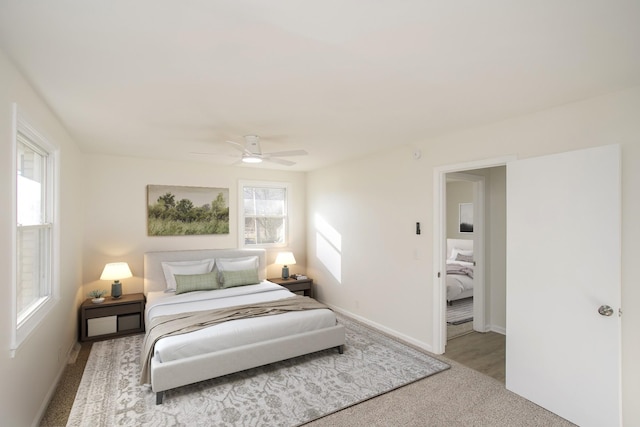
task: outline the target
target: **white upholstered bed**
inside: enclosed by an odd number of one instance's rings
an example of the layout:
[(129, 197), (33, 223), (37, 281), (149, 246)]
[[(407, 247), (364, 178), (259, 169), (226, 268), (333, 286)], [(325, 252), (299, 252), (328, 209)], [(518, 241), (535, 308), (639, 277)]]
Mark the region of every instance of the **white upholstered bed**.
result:
[[(156, 393), (156, 403), (161, 404), (166, 390), (322, 350), (335, 347), (341, 352), (345, 341), (344, 327), (337, 323), (335, 315), (330, 309), (322, 308), (288, 312), (280, 314), (231, 320), (186, 333), (159, 338), (150, 352), (148, 378), (152, 391)], [(145, 311), (148, 340), (150, 326), (155, 316), (171, 316), (184, 311), (201, 313), (205, 311), (251, 304), (266, 304), (270, 301), (289, 301), (295, 295), (279, 285), (266, 281), (266, 252), (262, 249), (227, 249), (221, 250), (201, 250), (150, 252), (144, 255), (144, 292), (148, 299)], [(167, 291), (167, 287), (175, 289), (176, 284), (166, 284), (173, 271), (181, 281), (188, 274), (204, 276), (205, 271), (212, 271), (215, 264), (233, 271), (228, 265), (239, 265), (254, 259), (257, 263), (256, 284), (229, 287), (224, 289), (184, 292), (183, 281), (178, 286), (179, 292)], [(203, 271), (193, 270), (194, 265)], [(221, 273), (215, 269), (216, 278)]]
[(463, 239), (447, 239), (447, 257), (446, 261), (447, 269), (446, 281), (447, 289), (447, 301), (450, 302), (461, 299), (468, 298), (473, 296), (473, 274), (475, 264), (473, 254), (473, 240)]

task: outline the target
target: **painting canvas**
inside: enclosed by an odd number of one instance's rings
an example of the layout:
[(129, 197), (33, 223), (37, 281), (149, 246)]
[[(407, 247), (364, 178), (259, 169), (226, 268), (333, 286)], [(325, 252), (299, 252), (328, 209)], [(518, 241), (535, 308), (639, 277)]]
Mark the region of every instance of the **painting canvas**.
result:
[(148, 236), (155, 236), (198, 235), (229, 234), (229, 188), (176, 186), (156, 185), (147, 185), (148, 225)]
[(459, 206), (459, 233), (471, 233), (474, 231), (473, 216), (473, 203), (460, 203)]

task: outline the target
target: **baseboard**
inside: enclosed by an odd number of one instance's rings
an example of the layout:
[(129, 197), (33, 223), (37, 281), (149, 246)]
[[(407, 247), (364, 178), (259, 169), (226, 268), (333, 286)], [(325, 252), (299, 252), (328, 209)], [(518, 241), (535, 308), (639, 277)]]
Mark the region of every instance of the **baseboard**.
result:
[(53, 383), (46, 395), (31, 427), (36, 427), (40, 426), (41, 422), (57, 388), (67, 366), (69, 363), (75, 363), (71, 361), (73, 357), (74, 362), (79, 352), (81, 346), (78, 342), (74, 342), (68, 350), (64, 359), (66, 362), (60, 365), (59, 370)]
[(76, 362), (78, 356), (81, 349), (81, 344), (77, 341), (72, 347), (69, 352), (67, 359), (67, 363), (68, 365), (73, 364)]
[(490, 325), (489, 328), (490, 331), (498, 333), (502, 335), (506, 335), (506, 328), (504, 327), (494, 325)]
[(412, 345), (428, 352), (433, 353), (433, 347), (421, 341), (415, 339), (399, 332), (372, 321), (368, 319), (338, 307), (322, 302), (333, 310), (339, 313), (352, 318), (368, 326)]

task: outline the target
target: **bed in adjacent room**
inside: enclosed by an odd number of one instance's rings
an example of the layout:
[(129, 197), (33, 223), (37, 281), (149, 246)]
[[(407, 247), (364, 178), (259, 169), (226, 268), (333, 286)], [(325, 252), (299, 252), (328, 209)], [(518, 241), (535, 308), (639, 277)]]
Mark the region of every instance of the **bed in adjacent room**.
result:
[(473, 240), (463, 239), (447, 239), (447, 255), (446, 264), (447, 268), (446, 281), (446, 286), (447, 302), (451, 303), (453, 301), (473, 297), (473, 277), (475, 264), (473, 250)]
[(296, 295), (279, 285), (266, 281), (266, 252), (262, 249), (231, 249), (227, 250), (206, 250), (151, 252), (144, 255), (144, 285), (147, 302), (145, 312), (146, 335), (141, 382), (150, 384), (159, 405), (162, 401), (166, 390), (313, 352), (335, 347), (341, 352), (345, 341), (344, 327), (337, 322), (334, 312), (311, 298)]

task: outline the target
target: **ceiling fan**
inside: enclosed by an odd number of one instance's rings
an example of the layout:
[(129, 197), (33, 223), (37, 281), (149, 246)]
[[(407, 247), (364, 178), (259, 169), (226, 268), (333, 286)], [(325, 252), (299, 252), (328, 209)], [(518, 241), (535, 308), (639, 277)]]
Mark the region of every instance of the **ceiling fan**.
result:
[(242, 156), (241, 161), (245, 163), (261, 163), (262, 161), (266, 161), (280, 164), (290, 166), (295, 164), (295, 162), (279, 158), (282, 157), (306, 155), (309, 154), (304, 150), (297, 150), (263, 153), (260, 146), (260, 138), (256, 135), (244, 135), (244, 145), (234, 141), (226, 141), (235, 148), (242, 152)]

